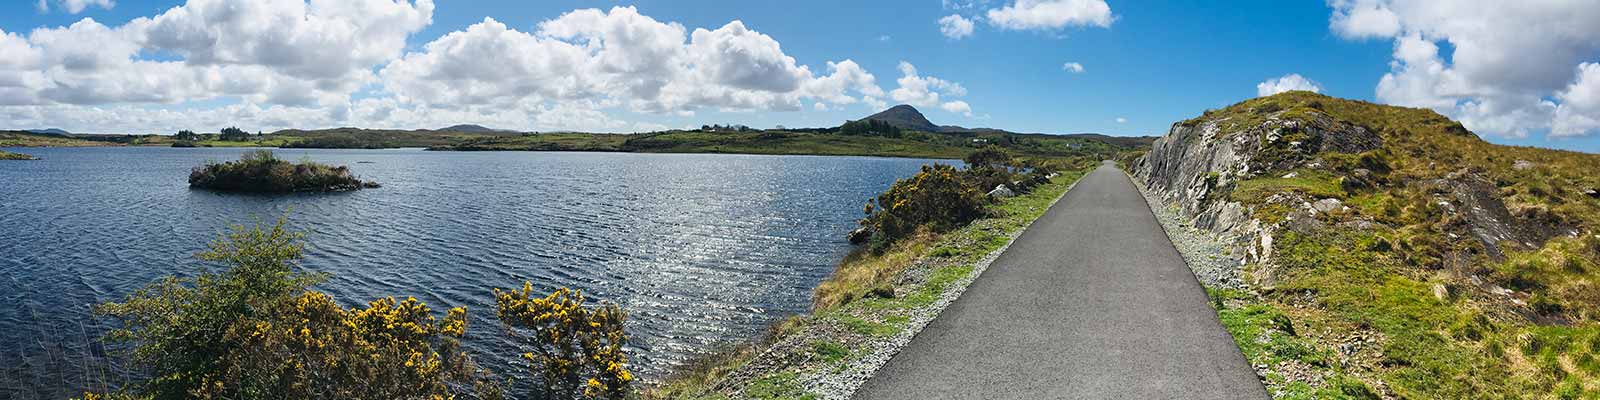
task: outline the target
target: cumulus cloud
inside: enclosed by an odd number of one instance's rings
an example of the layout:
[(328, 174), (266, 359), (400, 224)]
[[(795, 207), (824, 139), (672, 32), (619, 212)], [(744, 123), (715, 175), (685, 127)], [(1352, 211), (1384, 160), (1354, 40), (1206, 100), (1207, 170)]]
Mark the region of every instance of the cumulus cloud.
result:
[(1281, 77), (1269, 79), (1258, 84), (1257, 86), (1258, 96), (1268, 96), (1280, 93), (1297, 90), (1318, 93), (1321, 91), (1321, 87), (1314, 82), (1296, 73), (1291, 73)]
[(1075, 62), (1067, 62), (1062, 65), (1062, 70), (1076, 74), (1085, 72), (1085, 68), (1081, 63)]
[(1584, 63), (1579, 66), (1578, 79), (1558, 94), (1560, 103), (1557, 107), (1551, 134), (1557, 136), (1577, 136), (1600, 130), (1600, 63)]
[(86, 18), (69, 26), (39, 28), (25, 35), (0, 30), (0, 119), (17, 126), (58, 126), (89, 132), (140, 132), (234, 124), (260, 128), (355, 126), (398, 129), (464, 122), (528, 130), (628, 131), (660, 127), (612, 118), (614, 109), (688, 116), (704, 108), (727, 111), (821, 109), (859, 103), (880, 108), (888, 95), (864, 67), (849, 59), (825, 62), (818, 72), (785, 53), (777, 40), (736, 20), (715, 28), (691, 28), (642, 15), (633, 7), (574, 10), (521, 31), (491, 18), (408, 49), (408, 39), (433, 21), (434, 0), (190, 0), (185, 4), (114, 27)]
[(940, 105), (940, 108), (948, 112), (961, 114), (967, 117), (972, 117), (972, 110), (969, 104), (964, 101), (957, 100), (944, 103)]
[(1380, 102), (1430, 108), (1462, 121), (1471, 130), (1490, 135), (1524, 137), (1543, 130), (1557, 136), (1592, 135), (1597, 129), (1584, 122), (1600, 119), (1600, 109), (1589, 108), (1581, 94), (1591, 85), (1585, 64), (1595, 62), (1594, 55), (1600, 53), (1600, 23), (1600, 3), (1551, 1), (1533, 3), (1480, 0), (1441, 2), (1418, 0), (1331, 0), (1330, 30), (1346, 39), (1389, 39), (1395, 43), (1389, 72), (1381, 78), (1375, 91)]
[[(252, 103), (294, 105), (339, 103), (372, 78), (370, 69), (398, 55), (408, 36), (430, 23), (433, 6), (431, 0), (401, 1), (384, 0), (314, 1), (288, 0), (239, 1), (235, 0), (194, 0), (151, 18), (137, 18), (114, 28), (87, 17), (66, 27), (34, 29), (26, 38), (6, 33), (0, 44), (6, 55), (21, 54), (21, 60), (0, 64), (0, 104), (23, 105), (138, 103), (173, 103), (236, 95)], [(153, 60), (143, 56), (152, 53), (177, 55), (178, 60)]]
[(963, 114), (970, 117), (972, 113), (970, 105), (966, 102), (957, 100), (945, 101), (944, 97), (958, 97), (965, 96), (967, 92), (965, 88), (957, 83), (930, 76), (921, 76), (915, 66), (909, 62), (901, 61), (898, 66), (903, 76), (896, 81), (899, 86), (888, 94), (896, 102), (922, 107), (938, 107), (950, 112)]
[(1115, 122), (1122, 124), (1128, 122), (1128, 120), (1124, 117), (1119, 117), (1115, 118)]
[(617, 105), (639, 112), (688, 114), (705, 107), (727, 110), (799, 110), (805, 98), (845, 105), (883, 94), (872, 75), (850, 60), (828, 63), (828, 75), (818, 76), (783, 51), (778, 41), (735, 20), (713, 30), (698, 28), (691, 32), (680, 24), (662, 22), (638, 13), (634, 7), (618, 7), (605, 11), (594, 9), (577, 10), (539, 24), (536, 32), (520, 32), (492, 19), (446, 35), (387, 65), (380, 73), (386, 88), (404, 102), (450, 107), (524, 101), (593, 101), (603, 107)]
[(959, 14), (951, 14), (938, 20), (941, 34), (951, 39), (960, 39), (972, 36), (974, 29), (974, 24), (972, 20), (966, 18)]
[(1000, 8), (987, 10), (986, 16), (989, 23), (1001, 29), (1016, 30), (1057, 31), (1070, 27), (1090, 26), (1108, 28), (1112, 24), (1114, 17), (1108, 4), (1103, 0), (1014, 0), (1013, 2)]

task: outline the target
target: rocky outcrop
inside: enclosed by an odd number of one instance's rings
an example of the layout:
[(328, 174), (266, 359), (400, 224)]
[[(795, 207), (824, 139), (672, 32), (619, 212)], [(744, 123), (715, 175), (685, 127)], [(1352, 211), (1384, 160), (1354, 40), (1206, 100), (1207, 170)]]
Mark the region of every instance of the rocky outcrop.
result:
[[(1442, 209), (1445, 234), (1475, 239), (1488, 257), (1502, 261), (1507, 251), (1535, 249), (1554, 236), (1573, 234), (1573, 226), (1546, 208), (1522, 205), (1508, 208), (1494, 182), (1470, 167), (1432, 179), (1414, 179), (1390, 183), (1386, 165), (1377, 165), (1383, 172), (1348, 165), (1339, 171), (1327, 165), (1331, 154), (1358, 154), (1382, 148), (1385, 140), (1375, 131), (1304, 106), (1287, 111), (1233, 108), (1225, 114), (1212, 114), (1173, 125), (1168, 134), (1154, 142), (1150, 151), (1131, 166), (1134, 178), (1169, 205), (1173, 205), (1194, 227), (1212, 232), (1232, 245), (1232, 256), (1242, 263), (1259, 263), (1254, 283), (1269, 289), (1272, 285), (1273, 234), (1284, 230), (1313, 234), (1331, 222), (1343, 228), (1370, 230), (1380, 225), (1367, 218), (1351, 214), (1341, 199), (1313, 197), (1298, 191), (1281, 190), (1251, 204), (1234, 203), (1228, 194), (1240, 182), (1266, 177), (1290, 180), (1305, 172), (1336, 175), (1341, 189), (1348, 191), (1382, 190), (1377, 187), (1399, 185), (1417, 189)], [(1279, 212), (1269, 221), (1256, 217), (1255, 210), (1274, 205)], [(1518, 171), (1536, 167), (1534, 163), (1517, 159), (1512, 167)]]
[[(1317, 154), (1325, 152), (1357, 153), (1375, 149), (1383, 145), (1380, 136), (1363, 127), (1336, 120), (1320, 113), (1301, 113), (1289, 118), (1280, 111), (1268, 115), (1257, 124), (1245, 123), (1229, 118), (1182, 122), (1173, 125), (1168, 134), (1156, 140), (1151, 149), (1134, 167), (1134, 177), (1165, 200), (1178, 206), (1182, 215), (1193, 219), (1193, 226), (1212, 231), (1235, 243), (1234, 256), (1248, 263), (1271, 257), (1271, 235), (1278, 227), (1265, 225), (1252, 217), (1244, 205), (1229, 201), (1218, 190), (1239, 181), (1251, 179), (1265, 173), (1287, 171), (1313, 164)], [(1277, 198), (1272, 201), (1302, 202), (1307, 199)]]

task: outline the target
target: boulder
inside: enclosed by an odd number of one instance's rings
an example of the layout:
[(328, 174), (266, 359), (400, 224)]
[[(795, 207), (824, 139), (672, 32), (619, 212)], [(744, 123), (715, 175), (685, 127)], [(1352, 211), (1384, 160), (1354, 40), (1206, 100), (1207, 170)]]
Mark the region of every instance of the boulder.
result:
[(865, 243), (870, 239), (872, 232), (868, 227), (862, 226), (850, 232), (847, 237), (848, 241), (852, 244), (856, 244), (857, 245)]
[(1015, 196), (1015, 193), (1009, 188), (1005, 185), (1001, 184), (991, 191), (986, 194), (990, 197), (998, 199), (1001, 198), (1007, 198)]
[(1331, 198), (1322, 199), (1312, 203), (1311, 207), (1319, 213), (1327, 213), (1339, 210), (1343, 207), (1341, 200)]

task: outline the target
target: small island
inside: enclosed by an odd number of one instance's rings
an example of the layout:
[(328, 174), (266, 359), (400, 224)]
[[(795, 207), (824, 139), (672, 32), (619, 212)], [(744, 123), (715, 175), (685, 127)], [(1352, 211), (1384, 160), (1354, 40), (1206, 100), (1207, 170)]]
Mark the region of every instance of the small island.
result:
[(193, 169), (188, 180), (191, 188), (236, 192), (263, 193), (326, 192), (348, 191), (380, 187), (376, 182), (363, 181), (353, 176), (346, 166), (333, 166), (307, 161), (297, 163), (279, 159), (269, 150), (254, 150), (245, 153), (239, 160), (220, 163), (213, 162)]
[(38, 158), (30, 155), (25, 154), (13, 153), (4, 151), (0, 151), (0, 160), (38, 160)]

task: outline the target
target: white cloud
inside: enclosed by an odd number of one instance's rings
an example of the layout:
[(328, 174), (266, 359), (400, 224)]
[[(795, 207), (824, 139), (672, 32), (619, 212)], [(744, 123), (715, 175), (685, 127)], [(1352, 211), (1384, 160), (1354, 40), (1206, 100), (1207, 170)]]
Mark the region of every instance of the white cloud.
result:
[(1278, 78), (1273, 78), (1262, 82), (1257, 85), (1258, 96), (1268, 96), (1280, 93), (1297, 90), (1318, 93), (1322, 90), (1320, 86), (1314, 82), (1298, 74), (1292, 73)]
[[(37, 28), (20, 44), (17, 36), (7, 34), (0, 47), (21, 51), (25, 59), (37, 57), (35, 62), (9, 62), (0, 69), (0, 82), (9, 82), (0, 89), (0, 104), (21, 105), (136, 103), (172, 103), (236, 96), (253, 103), (298, 105), (341, 103), (364, 84), (372, 80), (370, 69), (398, 55), (409, 35), (427, 25), (432, 15), (432, 0), (403, 1), (379, 0), (326, 1), (270, 0), (245, 2), (234, 0), (192, 0), (152, 18), (138, 18), (113, 28), (87, 17), (67, 27)], [(153, 60), (144, 57), (152, 53), (177, 55), (178, 60)]]
[(1057, 31), (1068, 27), (1093, 26), (1108, 28), (1112, 24), (1114, 17), (1109, 6), (1104, 0), (1016, 0), (1010, 4), (1001, 8), (988, 10), (986, 16), (990, 24), (1003, 29), (1016, 30)]
[(969, 104), (964, 101), (957, 100), (940, 104), (940, 108), (948, 112), (962, 114), (967, 117), (972, 117), (972, 110)]
[(1557, 95), (1560, 103), (1556, 110), (1551, 134), (1558, 137), (1583, 135), (1600, 129), (1600, 63), (1584, 63), (1579, 66), (1578, 79)]
[(1114, 121), (1120, 124), (1127, 123), (1128, 121), (1126, 118), (1122, 117), (1117, 117)]
[(715, 30), (688, 30), (680, 24), (659, 22), (630, 7), (617, 7), (607, 11), (593, 9), (577, 10), (539, 24), (536, 33), (520, 32), (492, 19), (446, 35), (389, 64), (380, 73), (387, 89), (403, 101), (441, 107), (530, 101), (593, 101), (602, 107), (623, 106), (638, 112), (683, 114), (707, 107), (726, 110), (799, 110), (805, 98), (845, 105), (883, 94), (871, 75), (851, 60), (827, 63), (830, 74), (820, 77), (783, 52), (778, 41), (735, 20)]
[(951, 14), (938, 20), (941, 34), (951, 39), (960, 39), (972, 36), (974, 29), (974, 24), (972, 20), (966, 18), (959, 14)]
[(957, 83), (930, 76), (920, 76), (915, 66), (902, 60), (898, 66), (903, 76), (897, 80), (899, 87), (889, 93), (890, 97), (897, 102), (924, 107), (942, 106), (941, 95), (955, 97), (966, 95), (966, 89)]
[(1067, 62), (1062, 65), (1062, 70), (1070, 72), (1076, 74), (1085, 72), (1085, 68), (1081, 63), (1075, 62)]
[(1394, 36), (1400, 32), (1400, 22), (1398, 16), (1377, 1), (1371, 0), (1329, 0), (1329, 4), (1334, 10), (1330, 23), (1330, 28), (1341, 35), (1350, 38), (1366, 38), (1370, 37), (1383, 38)]
[(886, 34), (884, 35), (880, 35), (877, 39), (878, 41), (883, 42), (888, 42), (892, 40), (892, 36)]
[(632, 7), (575, 10), (520, 31), (490, 18), (426, 43), (409, 43), (410, 36), (432, 23), (434, 0), (188, 0), (185, 4), (113, 27), (88, 18), (63, 27), (42, 27), (25, 34), (0, 31), (0, 119), (13, 127), (57, 126), (82, 132), (143, 133), (237, 125), (253, 130), (350, 126), (409, 129), (467, 123), (521, 130), (579, 130), (621, 132), (659, 128), (648, 122), (616, 119), (618, 110), (660, 115), (693, 116), (697, 110), (740, 111), (831, 110), (858, 103), (881, 110), (888, 99), (910, 96), (919, 103), (970, 115), (970, 105), (950, 98), (966, 94), (959, 84), (911, 73), (895, 93), (886, 92), (867, 69), (847, 58), (807, 66), (784, 52), (778, 40), (734, 20), (715, 28), (691, 28), (642, 15)]
[[(1546, 130), (1557, 136), (1591, 135), (1597, 130), (1583, 121), (1600, 120), (1600, 109), (1587, 108), (1580, 95), (1566, 96), (1590, 85), (1584, 64), (1593, 62), (1600, 51), (1600, 24), (1600, 3), (1581, 1), (1511, 2), (1472, 0), (1443, 2), (1419, 0), (1333, 0), (1329, 28), (1345, 39), (1392, 39), (1395, 44), (1390, 72), (1383, 76), (1376, 87), (1377, 99), (1386, 103), (1430, 108), (1462, 121), (1470, 130), (1490, 135), (1521, 137)], [(1441, 43), (1448, 44), (1449, 50), (1441, 51)]]
[[(56, 0), (64, 10), (71, 14), (78, 14), (90, 6), (97, 6), (108, 10), (114, 8), (115, 4), (114, 0)], [(50, 0), (38, 0), (35, 7), (41, 12), (47, 12), (49, 9), (49, 4)]]

